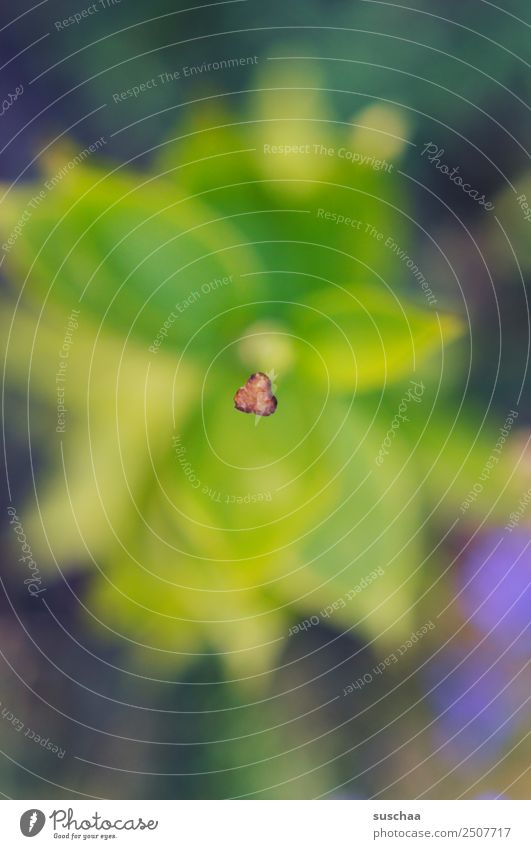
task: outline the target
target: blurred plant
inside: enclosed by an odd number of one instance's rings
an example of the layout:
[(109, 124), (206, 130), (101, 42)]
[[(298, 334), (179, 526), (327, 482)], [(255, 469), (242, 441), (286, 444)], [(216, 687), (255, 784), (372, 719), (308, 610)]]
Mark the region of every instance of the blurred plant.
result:
[[(410, 632), (424, 546), (420, 528), (426, 511), (418, 472), (408, 466), (408, 439), (397, 438), (392, 454), (377, 471), (373, 463), (395, 413), (394, 398), (412, 376), (429, 378), (422, 414), (415, 411), (419, 428), (431, 417), (443, 347), (460, 333), (460, 321), (403, 296), (404, 271), (366, 224), (408, 246), (408, 221), (393, 171), (384, 172), (337, 155), (339, 149), (353, 150), (351, 128), (317, 121), (321, 106), (314, 93), (302, 98), (287, 85), (280, 117), (275, 94), (265, 91), (256, 99), (251, 122), (235, 123), (217, 107), (202, 106), (161, 150), (151, 172), (144, 175), (124, 166), (104, 169), (81, 163), (34, 204), (39, 185), (11, 188), (4, 199), (1, 229), (5, 241), (25, 219), (6, 263), (9, 280), (21, 290), (8, 339), (8, 379), (29, 380), (29, 435), (55, 432), (54, 391), (60, 351), (71, 309), (80, 310), (64, 382), (67, 425), (49, 441), (47, 466), (35, 473), (35, 493), (23, 519), (35, 552), (52, 574), (84, 566), (92, 575), (86, 615), (109, 640), (123, 635), (150, 664), (186, 662), (198, 652), (220, 652), (238, 680), (267, 671), (281, 648), (287, 625), (339, 598), (376, 566), (384, 567), (385, 575), (336, 616), (335, 623), (390, 643)], [(250, 371), (276, 370), (280, 411), (260, 427), (232, 410), (232, 395)], [(264, 153), (264, 144), (309, 144), (309, 151), (286, 156)], [(360, 229), (322, 218), (321, 209), (362, 221)], [(49, 179), (65, 154), (42, 160)], [(380, 109), (373, 132), (383, 133)], [(321, 143), (336, 153), (315, 152)]]

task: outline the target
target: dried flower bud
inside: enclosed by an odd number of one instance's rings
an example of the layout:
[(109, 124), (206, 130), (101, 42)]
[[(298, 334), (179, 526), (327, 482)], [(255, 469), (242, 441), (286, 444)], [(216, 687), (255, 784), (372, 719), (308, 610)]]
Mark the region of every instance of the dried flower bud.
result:
[(272, 393), (271, 380), (266, 374), (259, 372), (251, 375), (244, 386), (237, 391), (234, 397), (234, 401), (236, 409), (245, 413), (249, 413), (261, 416), (268, 416), (273, 414), (277, 407), (277, 399)]

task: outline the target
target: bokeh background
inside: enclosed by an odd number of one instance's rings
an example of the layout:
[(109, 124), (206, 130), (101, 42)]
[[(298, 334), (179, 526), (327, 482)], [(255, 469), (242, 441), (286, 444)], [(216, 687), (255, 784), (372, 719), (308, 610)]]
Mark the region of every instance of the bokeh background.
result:
[[(178, 7), (167, 0), (21, 3), (0, 11), (2, 106), (0, 122), (3, 457), (0, 628), (0, 792), (13, 798), (526, 798), (529, 794), (529, 648), (531, 508), (530, 404), (528, 366), (531, 172), (529, 165), (530, 26), (528, 3), (349, 0), (240, 1)], [(274, 417), (261, 420), (234, 411), (233, 394), (255, 370), (270, 373), (280, 405)]]

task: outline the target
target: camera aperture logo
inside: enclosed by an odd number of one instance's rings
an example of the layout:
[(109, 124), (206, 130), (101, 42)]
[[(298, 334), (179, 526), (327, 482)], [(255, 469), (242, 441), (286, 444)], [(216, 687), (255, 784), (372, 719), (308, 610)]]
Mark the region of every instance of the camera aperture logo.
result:
[(46, 821), (45, 813), (37, 809), (31, 809), (22, 814), (20, 821), (20, 829), (23, 835), (27, 837), (33, 837), (40, 833), (44, 826)]

